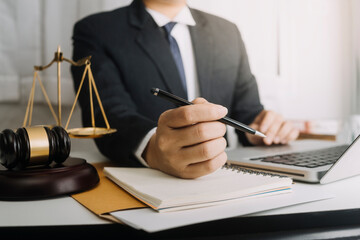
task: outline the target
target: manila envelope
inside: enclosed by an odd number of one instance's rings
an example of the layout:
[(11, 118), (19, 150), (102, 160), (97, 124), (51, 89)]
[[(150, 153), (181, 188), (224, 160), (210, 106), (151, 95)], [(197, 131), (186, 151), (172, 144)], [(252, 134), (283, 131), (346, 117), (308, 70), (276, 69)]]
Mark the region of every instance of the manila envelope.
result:
[(111, 212), (115, 211), (124, 210), (147, 207), (146, 205), (138, 200), (114, 183), (104, 175), (103, 171), (103, 167), (114, 166), (116, 165), (110, 162), (104, 163), (98, 163), (92, 164), (96, 169), (98, 173), (100, 180), (99, 184), (95, 187), (87, 191), (71, 195), (72, 199), (73, 198), (92, 212), (98, 216), (105, 219), (110, 220), (114, 222), (121, 223), (120, 221), (109, 214)]

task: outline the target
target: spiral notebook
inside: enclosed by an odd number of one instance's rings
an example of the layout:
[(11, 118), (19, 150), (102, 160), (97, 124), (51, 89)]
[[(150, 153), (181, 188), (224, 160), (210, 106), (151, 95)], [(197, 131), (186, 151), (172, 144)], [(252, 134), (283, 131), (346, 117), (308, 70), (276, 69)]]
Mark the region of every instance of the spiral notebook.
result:
[(104, 174), (123, 189), (155, 210), (159, 212), (168, 212), (212, 206), (254, 197), (262, 197), (277, 194), (291, 192), (292, 179), (291, 178), (265, 173), (245, 169), (234, 166), (225, 166), (210, 174), (196, 179), (180, 179), (164, 173), (160, 171), (148, 168), (131, 168), (109, 167), (104, 167)]

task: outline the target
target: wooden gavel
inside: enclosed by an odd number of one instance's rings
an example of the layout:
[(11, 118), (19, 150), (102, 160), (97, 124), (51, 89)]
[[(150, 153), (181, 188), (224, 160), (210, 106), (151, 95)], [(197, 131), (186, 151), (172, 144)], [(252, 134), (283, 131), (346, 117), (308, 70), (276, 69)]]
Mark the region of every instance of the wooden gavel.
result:
[(23, 169), (29, 166), (44, 165), (50, 165), (53, 161), (59, 164), (63, 162), (69, 157), (71, 146), (70, 138), (65, 129), (59, 126), (56, 126), (51, 129), (44, 126), (36, 126), (20, 128), (15, 132), (10, 129), (6, 129), (0, 133), (0, 162), (6, 169)]

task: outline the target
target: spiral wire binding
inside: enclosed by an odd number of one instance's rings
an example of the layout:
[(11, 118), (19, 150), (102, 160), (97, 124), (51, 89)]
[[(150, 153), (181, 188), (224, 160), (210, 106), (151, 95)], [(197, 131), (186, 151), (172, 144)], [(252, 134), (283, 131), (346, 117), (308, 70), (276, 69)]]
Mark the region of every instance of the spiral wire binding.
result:
[(266, 176), (275, 177), (284, 178), (288, 178), (288, 176), (282, 175), (277, 174), (273, 173), (266, 172), (254, 170), (242, 167), (237, 165), (230, 164), (226, 164), (222, 166), (222, 170), (223, 169), (229, 170), (236, 171), (239, 173), (241, 172), (245, 174), (248, 174), (253, 175), (251, 174)]

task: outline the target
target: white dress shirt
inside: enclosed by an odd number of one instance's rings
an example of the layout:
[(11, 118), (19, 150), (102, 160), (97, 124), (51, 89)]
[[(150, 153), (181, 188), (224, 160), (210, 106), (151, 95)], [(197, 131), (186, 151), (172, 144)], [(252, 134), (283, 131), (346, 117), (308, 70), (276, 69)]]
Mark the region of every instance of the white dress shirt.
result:
[[(178, 15), (171, 19), (164, 15), (158, 12), (148, 8), (145, 10), (151, 15), (158, 26), (161, 27), (165, 26), (168, 22), (177, 22), (170, 34), (176, 39), (182, 59), (186, 79), (187, 91), (188, 100), (191, 101), (200, 96), (199, 91), (199, 87), (196, 68), (195, 57), (193, 49), (191, 37), (188, 26), (195, 26), (196, 23), (189, 9), (186, 5), (178, 14)], [(139, 145), (134, 154), (143, 165), (148, 167), (146, 161), (142, 158), (142, 154), (149, 141), (152, 136), (156, 131), (156, 128), (154, 128), (148, 132)]]

